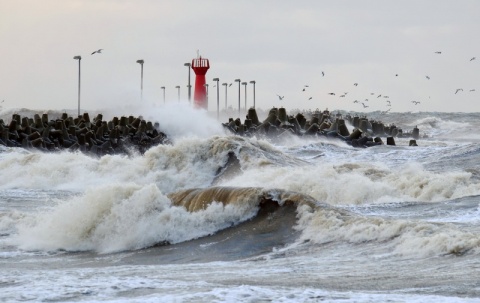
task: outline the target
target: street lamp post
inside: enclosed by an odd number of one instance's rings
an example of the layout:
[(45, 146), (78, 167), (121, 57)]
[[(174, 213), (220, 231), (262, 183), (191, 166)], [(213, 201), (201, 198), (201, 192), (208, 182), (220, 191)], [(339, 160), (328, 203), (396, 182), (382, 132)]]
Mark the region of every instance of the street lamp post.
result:
[(255, 110), (255, 87), (256, 81), (253, 80), (249, 82), (252, 84), (253, 84), (253, 107)]
[(78, 116), (80, 116), (80, 96), (81, 78), (81, 56), (74, 56), (73, 59), (78, 60), (78, 94)]
[(217, 88), (217, 121), (219, 118), (219, 78), (212, 78), (214, 79), (212, 80), (217, 82), (216, 86)]
[(228, 84), (226, 83), (222, 83), (223, 86), (225, 86), (225, 112), (227, 109), (227, 90)]
[(238, 112), (240, 118), (240, 106), (241, 108), (240, 101), (240, 91), (241, 81), (240, 79), (236, 79), (233, 81), (238, 82)]
[(245, 107), (245, 112), (247, 112), (247, 82), (243, 82), (240, 84), (244, 85), (245, 90), (244, 88)]
[(209, 84), (207, 83), (205, 83), (204, 86), (206, 89), (206, 100), (208, 106), (209, 92)]
[(177, 88), (178, 92), (178, 101), (180, 101), (180, 86), (176, 86), (175, 88)]
[(186, 66), (188, 70), (188, 99), (190, 103), (191, 101), (191, 90), (190, 75), (190, 71), (191, 63), (184, 63), (184, 66)]
[(163, 100), (165, 104), (165, 86), (162, 86), (161, 88), (163, 91)]
[(143, 68), (144, 60), (142, 59), (138, 60), (135, 62), (138, 63), (141, 65), (141, 101), (143, 101)]

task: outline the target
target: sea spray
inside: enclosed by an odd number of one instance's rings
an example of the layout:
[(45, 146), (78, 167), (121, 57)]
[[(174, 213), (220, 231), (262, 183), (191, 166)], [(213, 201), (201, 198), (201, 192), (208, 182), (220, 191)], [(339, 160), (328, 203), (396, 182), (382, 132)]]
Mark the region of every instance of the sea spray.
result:
[(210, 116), (207, 111), (196, 109), (186, 102), (171, 102), (152, 107), (153, 106), (135, 104), (135, 106), (129, 106), (121, 108), (112, 108), (104, 110), (106, 116), (124, 115), (125, 112), (141, 115), (145, 118), (154, 121), (158, 121), (162, 130), (174, 141), (187, 137), (200, 137), (204, 138), (209, 136), (218, 135), (224, 135), (225, 132), (221, 126), (220, 122)]
[(371, 163), (352, 163), (347, 160), (338, 160), (334, 164), (321, 158), (316, 165), (302, 165), (286, 167), (280, 167), (272, 165), (257, 168), (253, 167), (230, 180), (222, 184), (226, 186), (260, 186), (268, 188), (279, 188), (304, 193), (310, 195), (319, 201), (335, 205), (348, 205), (355, 204), (359, 205), (417, 201), (426, 202), (437, 202), (467, 196), (480, 194), (480, 183), (472, 177), (471, 173), (459, 171), (451, 171), (440, 173), (427, 170), (421, 165), (417, 163), (409, 163), (393, 167), (388, 167), (379, 162)]
[(441, 256), (451, 254), (456, 255), (469, 254), (480, 254), (480, 235), (464, 230), (452, 224), (394, 219), (388, 219), (372, 216), (365, 216), (334, 208), (317, 208), (313, 213), (309, 211), (299, 212), (299, 224), (296, 228), (303, 232), (298, 241), (300, 243), (307, 241), (319, 245), (333, 242), (354, 244), (358, 245), (371, 242), (382, 243), (383, 250), (387, 250), (393, 255), (422, 258), (433, 256)]
[(208, 235), (248, 219), (255, 215), (257, 210), (256, 206), (245, 203), (239, 203), (235, 205), (225, 205), (213, 201), (205, 208), (192, 213), (183, 207), (172, 205), (170, 200), (153, 184), (142, 186), (131, 184), (101, 186), (87, 191), (85, 195), (74, 197), (68, 201), (62, 201), (50, 210), (29, 216), (18, 225), (18, 232), (13, 241), (21, 248), (27, 250), (42, 250), (93, 251), (104, 253), (144, 248), (160, 243), (177, 243)]

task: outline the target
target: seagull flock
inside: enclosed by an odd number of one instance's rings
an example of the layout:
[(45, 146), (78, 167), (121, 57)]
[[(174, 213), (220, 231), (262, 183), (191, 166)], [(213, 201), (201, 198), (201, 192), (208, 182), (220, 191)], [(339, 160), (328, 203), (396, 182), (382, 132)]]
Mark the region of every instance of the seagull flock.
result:
[[(388, 95), (378, 94), (377, 99), (383, 97), (386, 101), (385, 105), (390, 108), (382, 113), (386, 113), (390, 111), (392, 105)], [(368, 103), (369, 99), (368, 98), (361, 102), (357, 100), (354, 100), (353, 103), (361, 104), (364, 109), (369, 107)], [(307, 92), (310, 85), (304, 85), (301, 90), (303, 92)], [(463, 88), (456, 88), (454, 95), (464, 91)], [(341, 94), (340, 93), (339, 98), (346, 98), (348, 93), (349, 92), (345, 92)], [(415, 106), (422, 103), (419, 101), (414, 100), (410, 102)], [(329, 92), (328, 95), (332, 96), (336, 96), (336, 92)], [(360, 83), (357, 82), (353, 83), (353, 87), (358, 87)], [(280, 101), (284, 100), (284, 96), (277, 95)], [(438, 55), (442, 55), (442, 51), (435, 51), (434, 53)], [(431, 80), (430, 74), (425, 76), (426, 80)], [(314, 98), (310, 95), (306, 100), (311, 100)], [(469, 62), (476, 60), (476, 57), (472, 57)], [(325, 77), (325, 72), (321, 71), (322, 77)], [(475, 89), (470, 89), (469, 92), (475, 92)], [(373, 91), (370, 95), (372, 96), (376, 95)], [(399, 77), (398, 72), (394, 77)]]
[[(359, 102), (358, 100), (354, 100), (353, 103), (357, 103), (362, 104), (363, 108), (367, 108), (370, 106), (364, 103), (369, 101), (368, 97), (364, 102)], [(390, 111), (391, 107), (391, 101), (389, 100), (387, 95), (383, 95), (386, 100), (386, 107), (390, 107), (386, 112)], [(102, 54), (103, 49), (97, 49), (91, 53), (91, 55), (98, 54)], [(304, 85), (301, 92), (306, 92), (310, 85)], [(454, 93), (457, 94), (464, 91), (462, 88), (457, 88)], [(348, 92), (344, 92), (344, 93), (338, 96), (341, 98), (346, 98)], [(284, 96), (277, 94), (279, 101), (284, 100)], [(411, 101), (415, 106), (421, 103), (420, 101)], [(435, 51), (434, 53), (439, 55), (442, 54), (442, 51)], [(337, 94), (331, 91), (328, 95), (333, 96)], [(476, 57), (472, 57), (469, 62), (476, 60)], [(427, 75), (424, 77), (428, 80), (431, 79), (429, 75)], [(352, 85), (356, 87), (360, 84), (356, 82)], [(308, 96), (307, 100), (312, 100), (313, 98), (312, 96)], [(325, 77), (325, 72), (321, 71), (322, 77)], [(470, 89), (469, 92), (475, 92), (475, 89)], [(382, 97), (382, 93), (377, 96), (377, 98)], [(399, 76), (399, 74), (395, 74), (395, 78)], [(231, 83), (227, 86), (231, 87), (233, 83)], [(372, 92), (371, 95), (373, 96), (376, 94)], [(1, 103), (5, 102), (3, 99)]]

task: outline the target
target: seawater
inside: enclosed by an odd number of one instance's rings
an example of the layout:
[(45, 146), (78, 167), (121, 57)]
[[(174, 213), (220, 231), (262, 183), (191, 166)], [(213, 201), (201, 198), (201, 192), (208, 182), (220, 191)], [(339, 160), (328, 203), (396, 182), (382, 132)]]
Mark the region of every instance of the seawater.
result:
[[(366, 115), (409, 131), (417, 126), (425, 137), (417, 140), (418, 147), (408, 147), (408, 139), (396, 138), (396, 146), (378, 146), (365, 149), (354, 148), (337, 139), (288, 137), (273, 141), (257, 137), (236, 137), (224, 131), (219, 121), (184, 104), (149, 109), (147, 119), (158, 122), (174, 144), (153, 147), (144, 154), (114, 155), (97, 158), (67, 151), (48, 153), (0, 146), (0, 301), (5, 302), (272, 302), (480, 302), (480, 180), (479, 113), (372, 113)], [(238, 157), (241, 170), (217, 180), (217, 171), (226, 164), (231, 151)], [(176, 194), (194, 189), (195, 206), (179, 205), (173, 198)], [(277, 201), (278, 207), (267, 209), (265, 201)], [(3, 111), (0, 116), (8, 122), (12, 111)], [(17, 109), (17, 113), (27, 115), (33, 111)], [(212, 195), (213, 186), (224, 192)], [(104, 115), (122, 115), (113, 111)]]

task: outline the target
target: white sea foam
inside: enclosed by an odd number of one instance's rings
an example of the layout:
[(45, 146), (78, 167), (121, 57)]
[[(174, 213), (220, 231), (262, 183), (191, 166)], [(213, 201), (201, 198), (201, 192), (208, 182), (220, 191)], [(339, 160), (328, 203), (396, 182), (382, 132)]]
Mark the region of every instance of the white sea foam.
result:
[(388, 219), (377, 217), (366, 217), (334, 209), (324, 209), (320, 208), (313, 212), (304, 208), (300, 213), (298, 229), (302, 230), (300, 242), (308, 240), (316, 244), (323, 244), (331, 242), (344, 242), (358, 244), (373, 242), (380, 243), (387, 248), (391, 254), (402, 256), (414, 256), (419, 258), (449, 254), (458, 255), (466, 253), (480, 254), (480, 235), (464, 231), (452, 224), (444, 223), (436, 223), (410, 220)]
[(0, 189), (22, 188), (67, 190), (81, 192), (93, 186), (104, 184), (128, 182), (134, 178), (136, 183), (142, 184), (155, 183), (165, 192), (184, 188), (206, 186), (210, 184), (218, 168), (225, 164), (228, 152), (232, 150), (238, 150), (241, 146), (233, 140), (214, 139), (202, 140), (195, 138), (180, 139), (175, 145), (163, 145), (152, 148), (143, 156), (128, 157), (117, 155), (95, 158), (79, 153), (62, 152), (58, 153), (24, 152), (11, 152), (0, 155), (0, 178), (4, 180), (0, 185)]
[(51, 210), (33, 215), (18, 223), (18, 233), (14, 238), (14, 243), (24, 250), (54, 250), (63, 249), (71, 251), (78, 251), (91, 250), (104, 253), (108, 252), (142, 248), (163, 242), (176, 243), (208, 235), (252, 217), (256, 212), (256, 208), (248, 207), (248, 203), (240, 204), (246, 207), (235, 207), (218, 203), (213, 203), (204, 210), (192, 213), (181, 207), (172, 206), (170, 200), (153, 184), (141, 186), (132, 184), (102, 186), (89, 190), (82, 196), (74, 197), (69, 201), (61, 202)]
[[(451, 170), (439, 172), (429, 171), (416, 161), (407, 161), (412, 150), (362, 150), (358, 152), (349, 148), (345, 153), (345, 159), (330, 159), (322, 157), (308, 163), (282, 151), (266, 141), (230, 136), (214, 136), (207, 139), (193, 138), (179, 139), (173, 146), (165, 145), (153, 147), (143, 156), (126, 157), (117, 155), (94, 158), (78, 153), (63, 152), (58, 154), (34, 152), (9, 152), (0, 154), (0, 178), (5, 181), (0, 185), (0, 189), (22, 188), (68, 190), (80, 193), (93, 186), (129, 182), (134, 178), (136, 184), (156, 184), (161, 191), (165, 193), (188, 188), (210, 186), (218, 169), (226, 163), (228, 152), (232, 151), (237, 154), (241, 164), (241, 170), (230, 181), (226, 180), (220, 185), (253, 187), (280, 188), (310, 195), (320, 201), (335, 205), (342, 204), (365, 204), (409, 201), (435, 202), (480, 194), (480, 184), (469, 171)], [(325, 153), (333, 156), (339, 147), (331, 147), (335, 150), (324, 149)], [(388, 164), (380, 161), (389, 158), (393, 161), (399, 160), (397, 165)], [(367, 157), (368, 152), (377, 154), (371, 156), (372, 162)], [(424, 155), (432, 152), (429, 148)], [(314, 148), (321, 148), (320, 144)]]
[[(2, 297), (8, 302), (15, 302), (27, 300), (35, 301), (128, 302), (269, 302), (337, 302), (341, 303), (400, 302), (425, 303), (469, 303), (478, 302), (478, 298), (447, 296), (410, 293), (401, 289), (380, 292), (352, 290), (330, 290), (322, 287), (322, 282), (318, 286), (310, 285), (295, 285), (295, 279), (288, 279), (296, 273), (284, 270), (280, 272), (278, 264), (263, 267), (250, 263), (251, 268), (246, 268), (245, 263), (235, 264), (210, 263), (186, 266), (182, 265), (168, 266), (114, 266), (107, 268), (87, 268), (74, 271), (70, 269), (62, 270), (43, 270), (31, 272), (7, 272), (2, 280)], [(306, 264), (300, 264), (298, 269), (302, 272), (312, 269)], [(15, 283), (19, 279), (29, 283)], [(245, 273), (245, 277), (236, 275)]]
[(436, 116), (428, 116), (409, 123), (409, 126), (415, 127), (416, 125), (421, 130), (421, 134), (425, 133), (430, 137), (451, 141), (466, 141), (471, 142), (480, 140), (480, 135), (478, 134), (477, 127), (470, 122), (453, 119), (443, 118)]
[(414, 163), (395, 168), (389, 168), (380, 164), (340, 162), (338, 164), (326, 163), (319, 163), (313, 166), (279, 167), (268, 166), (249, 170), (227, 182), (223, 185), (272, 187), (295, 191), (310, 195), (319, 201), (334, 205), (357, 204), (363, 204), (418, 201), (427, 202), (443, 201), (461, 197), (480, 194), (480, 184), (471, 179), (471, 174), (467, 172), (457, 171), (438, 173), (427, 171), (419, 164)]
[[(271, 300), (281, 302), (379, 302), (388, 301), (425, 302), (476, 302), (480, 291), (477, 280), (479, 247), (477, 198), (479, 194), (477, 150), (474, 142), (468, 146), (453, 135), (464, 133), (466, 137), (476, 132), (478, 120), (475, 116), (467, 121), (457, 121), (444, 116), (432, 123), (419, 121), (420, 131), (441, 136), (427, 141), (420, 139), (418, 148), (408, 148), (408, 139), (397, 139), (398, 146), (363, 149), (355, 149), (340, 141), (298, 138), (273, 144), (259, 138), (241, 138), (224, 135), (216, 122), (206, 121), (207, 115), (186, 110), (184, 117), (159, 108), (146, 111), (137, 112), (150, 120), (160, 122), (160, 126), (174, 141), (174, 146), (158, 146), (141, 155), (92, 158), (79, 153), (66, 152), (47, 154), (0, 146), (0, 188), (2, 192), (0, 223), (0, 265), (4, 270), (0, 278), (3, 301), (64, 301), (157, 302), (162, 299), (174, 301), (251, 301)], [(229, 151), (237, 153), (241, 166), (240, 172), (219, 185), (250, 186), (296, 191), (332, 205), (314, 211), (307, 206), (299, 207), (298, 227), (301, 239), (287, 247), (274, 247), (272, 253), (247, 260), (205, 263), (184, 263), (162, 266), (141, 264), (154, 264), (157, 257), (144, 257), (145, 250), (106, 255), (59, 252), (50, 255), (48, 251), (60, 249), (106, 252), (141, 248), (166, 240), (175, 242), (209, 234), (252, 217), (256, 209), (224, 206), (217, 203), (199, 213), (190, 213), (171, 205), (165, 194), (182, 189), (210, 186), (218, 168), (224, 165)], [(435, 201), (446, 201), (445, 205), (466, 203), (446, 212), (435, 213)], [(375, 209), (387, 209), (385, 217), (376, 212), (355, 213), (356, 206), (366, 209), (371, 205)], [(431, 207), (429, 215), (411, 216), (411, 211), (420, 205)], [(413, 125), (425, 114), (405, 115), (406, 125)], [(118, 112), (104, 112), (104, 117), (136, 112), (119, 108)], [(17, 208), (17, 201), (27, 202), (27, 207)], [(350, 214), (334, 206), (355, 210)], [(130, 262), (139, 262), (133, 266), (124, 266)], [(400, 115), (389, 113), (393, 120)]]

